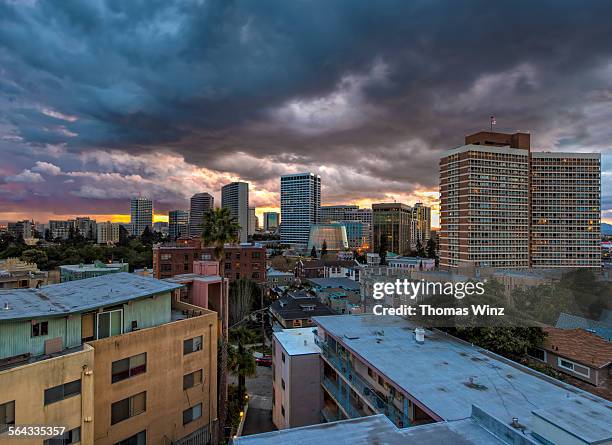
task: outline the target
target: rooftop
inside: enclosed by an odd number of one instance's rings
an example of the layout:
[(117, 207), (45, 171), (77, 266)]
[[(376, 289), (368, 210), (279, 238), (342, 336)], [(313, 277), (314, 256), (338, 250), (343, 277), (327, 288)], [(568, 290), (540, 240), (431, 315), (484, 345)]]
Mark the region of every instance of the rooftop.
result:
[(360, 282), (347, 278), (341, 277), (343, 278), (309, 278), (308, 281), (312, 283), (316, 286), (322, 288), (339, 288), (351, 291), (360, 292)]
[(612, 363), (612, 343), (598, 336), (583, 329), (577, 329), (567, 330), (551, 327), (544, 328), (548, 335), (544, 341), (543, 348), (551, 351), (558, 355), (585, 365), (592, 368), (600, 368)]
[(183, 283), (196, 280), (197, 281), (201, 281), (213, 283), (222, 281), (222, 277), (218, 275), (205, 275), (190, 273), (185, 274), (181, 274), (171, 277), (163, 279), (166, 281), (176, 283)]
[[(425, 342), (421, 344), (415, 343), (412, 324), (401, 317), (364, 315), (343, 315), (341, 316), (316, 317), (315, 322), (364, 361), (441, 419), (449, 421), (463, 419), (470, 416), (472, 405), (476, 405), (508, 425), (515, 416), (527, 431), (532, 430), (534, 422), (534, 411), (554, 409), (560, 406), (572, 407), (573, 419), (566, 419), (566, 428), (579, 437), (582, 433), (574, 425), (576, 415), (589, 416), (589, 429), (607, 434), (612, 438), (612, 404), (603, 399), (551, 378), (480, 348), (472, 346), (438, 331), (427, 331)], [(410, 366), (398, 366), (399, 356), (409, 361)]]
[(269, 267), (266, 273), (267, 277), (282, 276), (289, 276), (293, 277), (295, 273), (284, 271), (278, 270), (272, 267)]
[(313, 329), (312, 327), (310, 328), (285, 329), (281, 331), (278, 331), (273, 334), (276, 339), (282, 346), (288, 354), (292, 356), (297, 355), (303, 355), (316, 353), (317, 355), (320, 351), (319, 347), (315, 344)]
[(296, 320), (315, 317), (313, 316), (325, 316), (335, 314), (330, 308), (324, 304), (316, 297), (311, 296), (304, 292), (294, 292), (299, 298), (294, 298), (291, 294), (280, 298), (271, 304), (270, 310), (285, 320)]
[(97, 262), (92, 264), (83, 264), (65, 265), (59, 266), (60, 270), (67, 270), (73, 272), (102, 272), (107, 271), (118, 270), (129, 267), (127, 263), (107, 263)]
[(592, 332), (600, 337), (609, 341), (612, 341), (612, 320), (605, 318), (610, 311), (603, 311), (601, 320), (593, 320), (580, 316), (564, 313), (560, 314), (555, 327), (562, 329), (583, 329)]
[(245, 436), (234, 439), (235, 445), (276, 445), (287, 444), (316, 445), (332, 443), (337, 444), (366, 445), (376, 444), (393, 445), (406, 445), (410, 444), (429, 445), (449, 444), (458, 445), (498, 445), (504, 443), (471, 418), (450, 422), (445, 422), (403, 429), (399, 429), (383, 414), (290, 429), (276, 431), (249, 436)]
[(61, 316), (73, 313), (84, 312), (104, 306), (109, 306), (158, 294), (171, 291), (181, 287), (180, 285), (124, 272), (45, 286), (37, 289), (18, 289), (0, 290), (0, 321), (7, 320), (29, 319), (38, 317)]

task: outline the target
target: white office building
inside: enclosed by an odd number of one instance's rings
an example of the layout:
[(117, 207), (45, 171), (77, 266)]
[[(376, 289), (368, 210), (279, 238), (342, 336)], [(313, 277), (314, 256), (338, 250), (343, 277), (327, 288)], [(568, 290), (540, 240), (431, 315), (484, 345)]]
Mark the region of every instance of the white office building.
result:
[(239, 239), (241, 243), (247, 242), (249, 231), (249, 190), (248, 183), (244, 182), (233, 182), (222, 187), (221, 192), (222, 207), (229, 209), (232, 216), (235, 217), (240, 227)]
[(139, 236), (143, 233), (146, 227), (149, 227), (149, 230), (152, 230), (153, 218), (153, 207), (151, 199), (140, 197), (131, 199), (131, 219), (132, 235)]
[(308, 243), (311, 225), (320, 223), (321, 184), (321, 177), (315, 174), (307, 172), (307, 173), (290, 174), (281, 176), (281, 230), (281, 242), (292, 245), (293, 247), (306, 249)]

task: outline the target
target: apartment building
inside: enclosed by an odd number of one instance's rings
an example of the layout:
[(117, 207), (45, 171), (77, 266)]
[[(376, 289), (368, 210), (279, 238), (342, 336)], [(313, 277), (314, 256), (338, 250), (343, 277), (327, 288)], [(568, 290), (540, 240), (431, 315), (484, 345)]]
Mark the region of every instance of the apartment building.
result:
[[(33, 289), (1, 290), (0, 298), (0, 425), (60, 425), (66, 427), (65, 435), (53, 438), (67, 443), (100, 444), (210, 444), (216, 423), (216, 398), (217, 314), (205, 308), (174, 299), (171, 294), (182, 286), (124, 272)], [(52, 436), (19, 439), (22, 444), (38, 444)]]
[[(160, 279), (169, 278), (176, 275), (194, 273), (193, 262), (200, 260), (214, 260), (214, 249), (210, 247), (203, 247), (200, 240), (194, 239), (180, 239), (175, 242), (157, 244), (153, 246), (153, 277)], [(241, 278), (248, 278), (258, 283), (262, 284), (266, 282), (266, 248), (259, 244), (229, 244), (224, 247), (225, 253), (224, 276), (232, 281)]]
[(516, 432), (525, 442), (508, 442), (513, 443), (544, 444), (605, 443), (612, 440), (612, 404), (608, 401), (440, 332), (417, 329), (407, 320), (400, 317), (364, 315), (341, 315), (313, 318), (317, 327), (315, 339), (321, 350), (322, 364), (322, 420), (331, 421), (383, 414), (398, 428), (408, 430), (435, 423), (448, 423), (480, 415), (501, 438)]
[(487, 132), (480, 132), (466, 137), (464, 145), (446, 152), (440, 159), (440, 200), (441, 204), (440, 267), (448, 269), (479, 268), (524, 268), (601, 267), (600, 226), (600, 155), (587, 153), (547, 153), (531, 151), (529, 134), (521, 133), (510, 134)]
[(97, 223), (96, 228), (96, 239), (98, 244), (115, 244), (119, 242), (120, 238), (120, 223), (105, 222)]
[(4, 260), (0, 260), (0, 289), (25, 288), (35, 288), (48, 283), (48, 272), (40, 271), (35, 263), (28, 263), (16, 258), (9, 258)]
[(319, 347), (315, 344), (314, 328), (299, 328), (295, 329), (285, 329), (274, 333), (272, 340), (272, 379), (273, 383), (272, 402), (272, 420), (278, 429), (292, 428), (316, 424), (320, 422), (320, 371)]
[(426, 247), (427, 243), (431, 236), (431, 208), (420, 203), (416, 203), (412, 208), (411, 223), (411, 234), (410, 238), (411, 242), (411, 248), (415, 250), (419, 242), (424, 249)]
[(601, 192), (601, 161), (599, 153), (565, 153), (531, 152), (531, 266), (539, 268), (564, 268), (579, 267), (600, 268), (602, 255), (600, 226), (601, 210), (600, 204)]
[(274, 231), (279, 228), (280, 222), (280, 213), (276, 212), (263, 212), (263, 227), (264, 231)]

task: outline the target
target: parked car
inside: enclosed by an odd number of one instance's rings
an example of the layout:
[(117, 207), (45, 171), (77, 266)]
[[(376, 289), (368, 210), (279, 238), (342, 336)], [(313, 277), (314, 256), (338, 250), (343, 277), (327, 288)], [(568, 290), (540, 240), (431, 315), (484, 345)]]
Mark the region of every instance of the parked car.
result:
[(259, 366), (271, 367), (272, 365), (272, 360), (271, 356), (267, 355), (265, 355), (259, 352), (256, 352), (252, 355), (254, 355), (256, 363)]

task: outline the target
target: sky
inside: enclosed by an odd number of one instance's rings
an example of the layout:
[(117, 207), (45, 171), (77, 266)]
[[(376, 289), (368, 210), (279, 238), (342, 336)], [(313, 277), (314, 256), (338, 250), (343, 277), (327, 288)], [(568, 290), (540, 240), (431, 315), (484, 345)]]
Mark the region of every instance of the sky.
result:
[(475, 1), (397, 0), (368, 1), (244, 0), (65, 0), (59, 1), (0, 0), (0, 221), (30, 218), (41, 221), (89, 214), (100, 220), (126, 220), (130, 196), (152, 197), (159, 220), (171, 209), (187, 208), (190, 195), (207, 190), (219, 201), (221, 185), (238, 180), (250, 182), (250, 202), (261, 211), (279, 207), (279, 175), (310, 170), (322, 176), (322, 204), (356, 203), (367, 207), (373, 202), (425, 202), (437, 208), (438, 161), (442, 151), (462, 144), (465, 135), (488, 127), (491, 114), (496, 117), (498, 131), (529, 131), (535, 151), (593, 151), (602, 153), (602, 217), (612, 223), (612, 1)]

